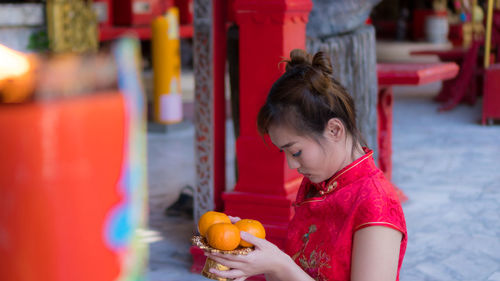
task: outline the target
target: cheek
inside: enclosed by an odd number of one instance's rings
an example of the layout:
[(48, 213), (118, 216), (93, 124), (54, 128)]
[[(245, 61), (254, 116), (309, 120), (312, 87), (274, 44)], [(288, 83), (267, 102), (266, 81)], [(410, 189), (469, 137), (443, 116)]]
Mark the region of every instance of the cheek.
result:
[(313, 176), (309, 179), (317, 183), (321, 182), (327, 179), (332, 175), (331, 170), (328, 164), (327, 158), (323, 151), (319, 151), (313, 155), (308, 155), (309, 157), (303, 160), (303, 166), (306, 172), (310, 173)]
[(321, 170), (325, 168), (326, 160), (325, 154), (321, 151), (319, 150), (315, 150), (313, 151), (312, 152), (304, 156), (302, 160), (302, 165), (308, 168), (313, 170), (309, 172), (316, 173), (321, 173)]

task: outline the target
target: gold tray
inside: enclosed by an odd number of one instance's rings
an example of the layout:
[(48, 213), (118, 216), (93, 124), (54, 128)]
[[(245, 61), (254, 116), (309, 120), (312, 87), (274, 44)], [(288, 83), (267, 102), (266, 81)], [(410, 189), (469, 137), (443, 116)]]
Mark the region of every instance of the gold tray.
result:
[[(254, 250), (252, 247), (247, 248), (245, 247), (239, 247), (234, 250), (227, 251), (216, 249), (210, 246), (204, 237), (200, 236), (193, 236), (191, 239), (192, 244), (206, 252), (213, 253), (218, 253), (238, 255), (246, 255)], [(210, 258), (207, 258), (204, 267), (202, 271), (202, 275), (212, 280), (225, 281), (234, 280), (232, 279), (219, 277), (214, 274), (209, 272), (209, 268), (214, 268), (221, 271), (230, 270), (230, 268), (218, 263)]]

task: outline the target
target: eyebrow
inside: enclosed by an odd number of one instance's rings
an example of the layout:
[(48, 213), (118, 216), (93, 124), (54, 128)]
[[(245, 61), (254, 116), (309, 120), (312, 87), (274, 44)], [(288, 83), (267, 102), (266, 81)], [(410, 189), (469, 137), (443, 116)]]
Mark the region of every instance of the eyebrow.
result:
[(297, 142), (290, 142), (280, 147), (280, 149), (288, 148), (289, 147), (296, 143)]

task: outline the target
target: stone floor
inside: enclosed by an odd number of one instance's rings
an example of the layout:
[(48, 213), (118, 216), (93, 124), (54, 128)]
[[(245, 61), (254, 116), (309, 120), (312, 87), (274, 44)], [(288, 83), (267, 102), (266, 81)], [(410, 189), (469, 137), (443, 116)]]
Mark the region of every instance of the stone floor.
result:
[(481, 110), (480, 103), (473, 107), (461, 106), (449, 112), (437, 113), (437, 105), (430, 100), (431, 96), (423, 96), (416, 90), (404, 92), (400, 87), (394, 108), (393, 151), (393, 180), (411, 199), (403, 206), (408, 226), (409, 244), (401, 274), (403, 280), (500, 280), (500, 125), (487, 127), (479, 125)]
[[(407, 221), (409, 242), (401, 274), (401, 281), (443, 280), (500, 281), (500, 125), (486, 127), (479, 125), (481, 110), (479, 103), (472, 107), (462, 105), (450, 112), (438, 113), (432, 98), (439, 89), (439, 85), (435, 84), (427, 87), (395, 87), (393, 142), (393, 181), (410, 198), (403, 206)], [(198, 275), (190, 273), (189, 237), (194, 233), (194, 222), (187, 217), (168, 218), (163, 215), (164, 209), (175, 201), (182, 187), (195, 183), (193, 128), (192, 123), (185, 122), (168, 128), (167, 133), (148, 133), (148, 141), (150, 204), (150, 229), (145, 232), (145, 239), (150, 243), (150, 257), (148, 275), (149, 281), (208, 280)], [(228, 189), (235, 183), (232, 176), (234, 141), (228, 121), (227, 146)]]

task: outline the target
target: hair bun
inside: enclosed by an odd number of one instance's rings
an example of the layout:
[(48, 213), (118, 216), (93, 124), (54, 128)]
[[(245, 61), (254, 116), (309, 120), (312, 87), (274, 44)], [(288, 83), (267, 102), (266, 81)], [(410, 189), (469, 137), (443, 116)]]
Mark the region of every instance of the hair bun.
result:
[(287, 71), (295, 67), (300, 66), (311, 66), (312, 64), (312, 58), (310, 54), (309, 54), (305, 51), (301, 49), (295, 49), (290, 52), (290, 59), (287, 63), (286, 68)]
[(308, 66), (321, 72), (327, 76), (331, 76), (333, 73), (332, 66), (328, 56), (326, 56), (324, 52), (320, 51), (313, 56), (301, 49), (295, 49), (290, 52), (290, 59), (287, 63), (286, 68), (287, 71), (292, 69), (296, 67), (301, 67)]
[(315, 68), (322, 71), (322, 72), (328, 76), (332, 76), (333, 72), (332, 66), (329, 58), (321, 51), (320, 51), (316, 53), (312, 59), (312, 64), (313, 68)]

